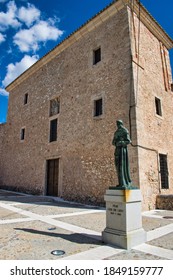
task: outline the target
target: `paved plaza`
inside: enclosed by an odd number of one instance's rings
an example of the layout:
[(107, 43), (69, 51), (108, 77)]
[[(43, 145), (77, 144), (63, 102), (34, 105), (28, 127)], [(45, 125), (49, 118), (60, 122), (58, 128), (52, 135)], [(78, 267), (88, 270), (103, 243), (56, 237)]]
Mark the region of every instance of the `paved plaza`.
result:
[[(147, 243), (136, 246), (130, 250), (126, 250), (102, 243), (101, 234), (105, 227), (106, 219), (106, 212), (104, 208), (90, 206), (74, 203), (67, 202), (57, 198), (41, 196), (35, 196), (0, 190), (0, 260), (55, 260), (59, 259), (68, 260), (141, 260), (158, 260), (156, 259), (168, 260), (173, 259), (173, 211), (157, 210), (148, 211), (142, 213), (143, 228), (147, 233)], [(51, 251), (60, 250), (64, 251), (64, 255), (53, 255)]]

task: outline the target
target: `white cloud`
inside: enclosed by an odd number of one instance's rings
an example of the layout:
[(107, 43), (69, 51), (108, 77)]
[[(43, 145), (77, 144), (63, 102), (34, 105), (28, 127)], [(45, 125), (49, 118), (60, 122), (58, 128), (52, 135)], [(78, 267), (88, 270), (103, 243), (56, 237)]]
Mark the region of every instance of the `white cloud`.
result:
[(5, 37), (7, 37), (1, 33), (0, 34), (0, 44), (5, 41)]
[(37, 23), (34, 25), (29, 29), (24, 29), (17, 32), (13, 39), (14, 39), (14, 43), (18, 46), (21, 52), (25, 52), (34, 51), (38, 50), (40, 48), (39, 43), (43, 43), (49, 40), (57, 40), (63, 33), (63, 31), (62, 31), (56, 27), (54, 25), (55, 22), (51, 19), (47, 20), (49, 21), (44, 21), (42, 20)]
[(23, 7), (21, 7), (18, 11), (18, 16), (19, 20), (23, 22), (29, 27), (34, 23), (32, 22), (34, 22), (40, 18), (40, 14), (41, 14), (40, 10), (39, 10), (33, 5), (29, 3), (28, 2), (28, 6), (27, 8)]
[[(41, 20), (41, 11), (34, 6), (33, 4), (27, 3), (27, 6), (22, 6), (18, 9), (14, 0), (8, 2), (6, 6), (7, 8), (7, 12), (0, 12), (0, 43), (4, 42), (7, 37), (3, 34), (9, 27), (18, 29), (20, 26), (20, 29), (14, 36), (13, 39), (13, 43), (18, 46), (19, 50), (22, 52), (28, 52), (32, 51), (35, 52), (39, 50), (41, 46), (49, 40), (53, 40), (56, 41), (63, 33), (63, 31), (56, 27), (56, 23), (60, 20), (56, 17), (50, 18), (46, 20)], [(28, 28), (22, 30), (21, 28), (25, 24)], [(25, 1), (21, 0), (19, 1)]]
[(0, 89), (0, 94), (1, 96), (5, 96), (8, 97), (9, 95), (9, 94), (5, 89), (1, 88)]
[(7, 73), (5, 78), (2, 82), (3, 86), (7, 86), (9, 84), (14, 80), (27, 69), (36, 62), (39, 58), (39, 57), (35, 55), (33, 56), (25, 55), (21, 61), (19, 62), (14, 63), (16, 64), (10, 63), (7, 67)]
[(35, 38), (34, 31), (32, 27), (31, 29), (27, 29), (21, 30), (17, 33), (16, 34), (13, 38), (14, 43), (18, 46), (21, 52), (29, 52), (31, 50), (35, 51), (39, 49), (38, 45), (37, 38)]
[(8, 27), (12, 26), (10, 27), (16, 28), (21, 26), (21, 24), (16, 18), (17, 8), (14, 1), (10, 1), (7, 5), (7, 11), (6, 13), (2, 12), (0, 12), (0, 30), (5, 31)]

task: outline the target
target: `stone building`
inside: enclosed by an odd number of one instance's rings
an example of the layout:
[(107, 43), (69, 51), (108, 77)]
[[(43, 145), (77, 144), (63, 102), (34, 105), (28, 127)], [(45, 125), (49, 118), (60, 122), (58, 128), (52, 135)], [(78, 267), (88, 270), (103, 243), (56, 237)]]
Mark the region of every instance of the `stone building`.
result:
[(114, 149), (112, 141), (117, 119), (122, 119), (131, 136), (132, 143), (129, 147), (129, 151), (131, 175), (134, 185), (140, 187), (143, 195), (143, 209), (154, 209), (157, 194), (171, 194), (173, 190), (173, 149), (172, 110), (173, 104), (172, 77), (168, 50), (173, 47), (173, 42), (161, 27), (138, 1), (118, 0), (111, 4), (68, 37), (10, 84), (7, 89), (10, 93), (7, 123), (0, 126), (0, 183), (2, 187), (25, 192), (63, 197), (65, 199), (91, 203), (102, 203), (106, 188), (117, 184), (117, 178), (114, 165)]

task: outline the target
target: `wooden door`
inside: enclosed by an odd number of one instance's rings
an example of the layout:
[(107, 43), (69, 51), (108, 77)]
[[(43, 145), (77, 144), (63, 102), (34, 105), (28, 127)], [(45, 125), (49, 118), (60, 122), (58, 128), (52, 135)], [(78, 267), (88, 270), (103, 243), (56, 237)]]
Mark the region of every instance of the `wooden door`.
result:
[(58, 187), (59, 171), (59, 159), (52, 159), (47, 161), (47, 195), (54, 196), (58, 196)]

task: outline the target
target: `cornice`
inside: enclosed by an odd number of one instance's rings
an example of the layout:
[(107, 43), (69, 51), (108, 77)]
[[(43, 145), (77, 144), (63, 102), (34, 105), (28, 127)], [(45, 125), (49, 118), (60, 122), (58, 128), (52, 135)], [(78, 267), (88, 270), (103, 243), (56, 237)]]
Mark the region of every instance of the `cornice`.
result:
[[(124, 6), (128, 6), (134, 9), (134, 11), (139, 17), (139, 5), (138, 0), (134, 0), (133, 5), (131, 0), (121, 0), (117, 1), (113, 1), (111, 4), (101, 11), (91, 19), (89, 20), (78, 29), (70, 35), (53, 49), (44, 56), (24, 72), (5, 88), (8, 92), (12, 90), (19, 85), (25, 80), (61, 53), (66, 49), (79, 40), (89, 32), (95, 29), (105, 21), (120, 11)], [(144, 6), (140, 4), (140, 16), (141, 20), (152, 33), (169, 49), (173, 48), (173, 42), (171, 39), (158, 23), (155, 20), (144, 7)]]

